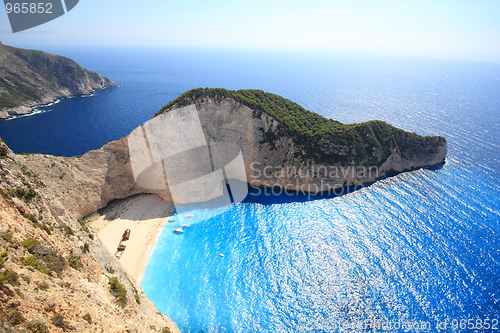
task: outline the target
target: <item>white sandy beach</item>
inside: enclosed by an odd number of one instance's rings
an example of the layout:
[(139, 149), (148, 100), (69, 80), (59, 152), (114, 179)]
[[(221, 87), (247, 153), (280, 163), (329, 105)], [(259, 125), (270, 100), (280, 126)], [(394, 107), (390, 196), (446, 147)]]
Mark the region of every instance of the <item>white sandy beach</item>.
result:
[(119, 261), (124, 268), (136, 282), (140, 280), (143, 270), (147, 267), (147, 262), (155, 245), (158, 236), (170, 213), (173, 208), (173, 203), (163, 201), (159, 196), (151, 194), (142, 194), (112, 203), (102, 210), (103, 215), (91, 222), (90, 226), (107, 249), (113, 255), (115, 255), (123, 234), (126, 229), (131, 229), (130, 239), (122, 242), (126, 247), (121, 256)]

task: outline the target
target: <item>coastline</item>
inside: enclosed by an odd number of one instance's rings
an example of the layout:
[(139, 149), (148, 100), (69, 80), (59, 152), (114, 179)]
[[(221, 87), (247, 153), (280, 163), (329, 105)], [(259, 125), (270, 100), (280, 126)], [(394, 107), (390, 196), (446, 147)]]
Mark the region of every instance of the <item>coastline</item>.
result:
[[(92, 90), (90, 93), (78, 95), (73, 95), (58, 97), (50, 101), (39, 104), (33, 103), (28, 103), (28, 105), (21, 105), (8, 109), (0, 110), (0, 120), (6, 121), (20, 118), (44, 113), (49, 111), (38, 111), (37, 108), (42, 107), (48, 107), (58, 103), (66, 99), (70, 99), (76, 97), (91, 97), (95, 96), (96, 92), (102, 90), (116, 87), (120, 87), (120, 85), (116, 85)], [(8, 116), (4, 116), (4, 113), (8, 114)]]
[[(114, 256), (121, 265), (135, 281), (140, 282), (160, 234), (170, 213), (174, 207), (173, 203), (164, 201), (158, 196), (154, 194), (139, 194), (122, 200), (117, 200), (111, 203), (100, 211), (100, 216), (90, 222), (90, 226), (109, 253)], [(126, 246), (119, 259), (116, 256), (118, 244), (122, 244)], [(130, 238), (120, 243), (123, 234), (126, 229), (130, 229)]]

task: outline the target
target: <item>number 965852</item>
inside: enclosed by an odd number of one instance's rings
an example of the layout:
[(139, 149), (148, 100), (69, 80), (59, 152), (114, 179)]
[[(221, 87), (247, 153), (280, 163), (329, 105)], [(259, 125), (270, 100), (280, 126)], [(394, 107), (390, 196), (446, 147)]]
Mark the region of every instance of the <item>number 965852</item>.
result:
[(8, 14), (12, 13), (19, 14), (19, 13), (26, 14), (36, 14), (34, 13), (43, 14), (52, 14), (52, 3), (6, 3), (5, 7)]

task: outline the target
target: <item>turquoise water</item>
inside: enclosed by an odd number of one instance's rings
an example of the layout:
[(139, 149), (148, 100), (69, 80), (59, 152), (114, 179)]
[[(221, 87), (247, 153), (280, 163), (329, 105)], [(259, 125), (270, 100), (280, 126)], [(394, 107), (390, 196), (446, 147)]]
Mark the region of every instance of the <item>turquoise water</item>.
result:
[[(185, 50), (158, 51), (108, 50), (95, 57), (92, 50), (72, 50), (59, 51), (91, 69), (105, 74), (123, 86), (98, 92), (95, 97), (70, 99), (47, 108), (46, 113), (0, 123), (0, 134), (16, 152), (33, 151), (74, 155), (96, 148), (107, 141), (119, 138), (154, 114), (158, 108), (188, 89), (207, 86), (233, 89), (256, 88), (279, 94), (325, 116), (347, 123), (378, 119), (423, 135), (443, 135), (450, 145), (447, 163), (441, 167), (400, 174), (343, 196), (306, 201), (304, 197), (252, 196), (217, 217), (203, 220), (204, 211), (194, 211), (195, 218), (176, 217), (181, 221), (166, 224), (142, 282), (143, 288), (160, 310), (176, 321), (183, 332), (402, 332), (395, 325), (405, 323), (420, 323), (430, 332), (468, 331), (460, 329), (460, 320), (475, 319), (471, 331), (486, 331), (478, 325), (500, 318), (500, 65), (437, 60), (366, 58), (303, 54), (274, 54)], [(172, 233), (176, 223), (192, 225), (182, 235)], [(367, 320), (376, 320), (385, 327), (369, 326)], [(447, 320), (447, 328), (438, 329)]]
[[(458, 166), (447, 165), (440, 170), (421, 170), (386, 179), (364, 189), (341, 197), (298, 203), (268, 204), (280, 201), (277, 197), (267, 199), (266, 205), (251, 203), (238, 204), (218, 217), (194, 223), (188, 218), (179, 217), (179, 224), (192, 223), (182, 235), (172, 233), (176, 223), (169, 223), (164, 229), (142, 282), (143, 287), (161, 311), (172, 317), (184, 332), (333, 332), (374, 317), (384, 322), (412, 321), (427, 322), (433, 327), (440, 321), (464, 318), (499, 318), (499, 218), (498, 189), (486, 182), (481, 189), (488, 200), (482, 201), (454, 194), (455, 189), (470, 191), (472, 186), (477, 190), (478, 184), (470, 185)], [(202, 219), (203, 213), (194, 211), (195, 217)], [(443, 177), (449, 181), (447, 185), (440, 184)]]

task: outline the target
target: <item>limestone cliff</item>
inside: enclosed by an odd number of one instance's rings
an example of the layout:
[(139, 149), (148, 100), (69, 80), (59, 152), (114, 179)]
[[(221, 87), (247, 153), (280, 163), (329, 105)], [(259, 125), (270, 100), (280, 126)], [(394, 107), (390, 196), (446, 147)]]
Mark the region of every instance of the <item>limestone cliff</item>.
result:
[[(8, 326), (20, 320), (16, 325), (25, 327), (41, 323), (57, 330), (57, 319), (80, 332), (92, 331), (113, 332), (145, 332), (152, 325), (156, 328), (167, 326), (176, 332), (176, 326), (163, 316), (156, 314), (154, 307), (127, 278), (97, 239), (93, 239), (82, 218), (105, 206), (112, 200), (125, 198), (138, 193), (156, 193), (168, 202), (172, 200), (169, 190), (144, 189), (136, 185), (130, 159), (129, 136), (77, 157), (60, 157), (40, 154), (14, 155), (4, 146), (0, 148), (1, 187), (0, 212), (2, 220), (0, 227), (0, 261), (3, 251), (7, 251), (3, 271), (4, 281), (1, 288), (2, 306), (0, 310)], [(443, 163), (447, 152), (446, 139), (439, 137), (424, 137), (398, 129), (388, 124), (378, 121), (349, 125), (344, 125), (312, 113), (281, 97), (259, 91), (242, 91), (234, 92), (221, 89), (195, 89), (164, 106), (155, 121), (167, 119), (164, 115), (189, 105), (196, 107), (205, 142), (229, 142), (237, 145), (241, 151), (248, 182), (260, 186), (280, 186), (288, 189), (315, 192), (339, 188), (343, 186), (370, 183), (392, 171), (399, 172)], [(124, 283), (129, 301), (125, 308), (118, 307), (109, 292), (108, 282), (110, 277), (117, 277)], [(186, 131), (181, 134), (183, 140), (200, 141), (200, 134)], [(40, 248), (32, 247), (25, 241), (32, 236), (44, 245)], [(17, 281), (9, 285), (6, 275)], [(87, 313), (92, 317), (92, 324), (85, 320)], [(199, 172), (190, 165), (189, 172)], [(140, 300), (140, 305), (134, 302), (135, 296)], [(165, 138), (176, 139), (169, 133)], [(189, 135), (197, 135), (196, 140)]]
[[(85, 210), (85, 200), (93, 201), (102, 194), (99, 190), (102, 184), (86, 180), (92, 177), (92, 166), (81, 164), (72, 169), (70, 163), (61, 158), (38, 155), (38, 162), (50, 160), (50, 164), (34, 164), (48, 169), (51, 173), (38, 174), (30, 168), (29, 161), (37, 159), (34, 155), (26, 156), (16, 156), (0, 141), (0, 332), (138, 332), (179, 332), (175, 324), (165, 316), (156, 311), (154, 304), (143, 294), (139, 285), (129, 279), (114, 257), (107, 252), (97, 238), (87, 227), (87, 222), (76, 218), (73, 210)], [(70, 182), (65, 183), (71, 175), (84, 185), (78, 189), (84, 197), (75, 196)], [(63, 186), (53, 186), (52, 179), (58, 179)], [(72, 197), (73, 206), (63, 199)]]
[[(446, 140), (441, 137), (424, 137), (401, 130), (379, 121), (351, 125), (333, 124), (339, 129), (308, 138), (292, 131), (273, 115), (265, 111), (255, 100), (252, 108), (251, 104), (229, 95), (226, 90), (197, 89), (187, 93), (167, 105), (159, 113), (168, 112), (190, 104), (195, 104), (207, 142), (230, 142), (239, 145), (243, 156), (248, 182), (256, 186), (280, 186), (292, 190), (315, 192), (337, 189), (346, 185), (368, 184), (392, 172), (400, 172), (443, 163), (447, 152)], [(81, 218), (103, 207), (111, 200), (125, 198), (137, 193), (156, 193), (167, 201), (172, 200), (169, 190), (149, 190), (137, 187), (131, 168), (128, 141), (127, 137), (110, 143), (97, 150), (91, 151), (80, 157), (58, 157), (35, 154), (18, 156), (19, 160), (33, 168), (47, 186), (46, 196), (55, 204), (72, 212), (76, 217)], [(280, 103), (285, 103), (283, 98), (278, 96)], [(186, 131), (185, 136), (188, 141), (190, 133)], [(323, 118), (317, 121), (330, 121)]]
[(32, 112), (32, 107), (53, 102), (61, 98), (89, 94), (95, 90), (117, 86), (114, 82), (102, 75), (85, 69), (72, 60), (61, 56), (49, 54), (41, 51), (22, 49), (0, 44), (0, 118), (8, 118), (13, 116)]
[(195, 89), (184, 94), (164, 107), (157, 114), (165, 113), (195, 103), (207, 142), (227, 142), (236, 143), (241, 149), (245, 164), (248, 182), (257, 186), (277, 186), (286, 187), (291, 190), (302, 190), (308, 192), (321, 192), (335, 189), (347, 185), (367, 184), (385, 176), (390, 172), (401, 172), (444, 163), (447, 150), (446, 139), (437, 136), (425, 137), (399, 129), (381, 121), (371, 121), (366, 123), (345, 125), (308, 111), (296, 104), (279, 96), (256, 90), (231, 91), (222, 89)]

